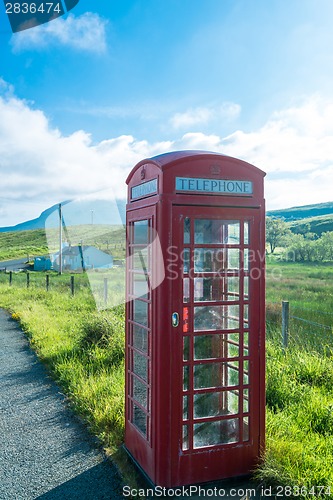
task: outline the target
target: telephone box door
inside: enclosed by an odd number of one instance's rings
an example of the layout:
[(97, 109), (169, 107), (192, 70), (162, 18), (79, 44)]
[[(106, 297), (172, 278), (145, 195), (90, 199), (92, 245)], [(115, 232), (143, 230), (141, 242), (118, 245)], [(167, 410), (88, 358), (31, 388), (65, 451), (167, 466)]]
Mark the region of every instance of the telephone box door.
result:
[(256, 465), (260, 451), (260, 428), (263, 424), (264, 368), (264, 342), (260, 340), (261, 299), (263, 292), (263, 258), (261, 254), (260, 209), (244, 209), (182, 206), (173, 208), (173, 254), (172, 306), (173, 372), (177, 380), (172, 401), (173, 437), (173, 463), (178, 465), (173, 471), (172, 484), (187, 484), (248, 473)]

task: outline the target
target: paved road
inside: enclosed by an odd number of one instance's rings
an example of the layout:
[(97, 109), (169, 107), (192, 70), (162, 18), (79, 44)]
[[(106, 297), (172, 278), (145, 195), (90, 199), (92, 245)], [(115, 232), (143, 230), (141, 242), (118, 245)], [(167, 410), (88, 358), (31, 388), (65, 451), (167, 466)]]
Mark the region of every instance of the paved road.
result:
[(17, 271), (21, 269), (27, 269), (29, 268), (29, 264), (27, 264), (27, 258), (23, 258), (19, 259), (4, 261), (0, 261), (0, 270), (5, 269), (8, 271)]
[(0, 310), (0, 500), (32, 500), (38, 498), (45, 500), (71, 499), (90, 500), (108, 499), (117, 500), (123, 498), (121, 491), (121, 481), (116, 469), (103, 455), (94, 439), (74, 416), (67, 406), (64, 397), (29, 347), (26, 339), (17, 325), (4, 311)]

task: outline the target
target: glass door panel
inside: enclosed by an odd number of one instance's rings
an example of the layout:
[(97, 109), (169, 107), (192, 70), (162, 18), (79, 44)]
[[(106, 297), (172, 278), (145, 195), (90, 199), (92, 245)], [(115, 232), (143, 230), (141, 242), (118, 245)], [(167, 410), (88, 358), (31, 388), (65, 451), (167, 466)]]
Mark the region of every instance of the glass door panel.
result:
[(182, 260), (182, 291), (184, 310), (183, 347), (183, 426), (182, 444), (184, 452), (206, 447), (226, 445), (250, 439), (249, 413), (250, 401), (249, 393), (250, 365), (248, 360), (249, 350), (249, 329), (250, 325), (249, 308), (250, 291), (249, 286), (250, 254), (249, 250), (251, 229), (249, 219), (230, 220), (207, 217), (203, 218), (186, 216), (184, 219), (182, 240), (186, 246), (180, 249)]
[(151, 229), (151, 219), (132, 221), (129, 225), (129, 286), (131, 302), (129, 308), (129, 359), (128, 374), (130, 390), (128, 396), (129, 417), (132, 423), (144, 436), (148, 441), (150, 438), (150, 408), (151, 404), (150, 397), (150, 337), (151, 333), (150, 316), (151, 301), (150, 292), (150, 281), (151, 257), (149, 248)]

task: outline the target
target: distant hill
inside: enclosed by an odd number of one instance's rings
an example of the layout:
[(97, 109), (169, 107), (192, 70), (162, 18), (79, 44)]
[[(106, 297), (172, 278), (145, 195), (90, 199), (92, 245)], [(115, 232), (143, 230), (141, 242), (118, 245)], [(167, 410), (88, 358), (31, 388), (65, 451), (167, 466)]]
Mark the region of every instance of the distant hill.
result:
[(55, 205), (42, 212), (39, 217), (13, 226), (4, 227), (0, 228), (0, 232), (10, 232), (23, 231), (40, 229), (44, 229), (46, 219), (53, 213), (58, 210), (58, 205)]
[[(63, 219), (66, 226), (82, 225), (87, 224), (120, 224), (125, 222), (125, 214), (126, 200), (109, 201), (107, 200), (75, 200), (62, 202), (62, 207)], [(0, 232), (11, 232), (32, 230), (48, 228), (57, 227), (59, 218), (58, 212), (59, 208), (58, 203), (42, 212), (39, 217), (13, 226), (4, 227), (0, 228)]]
[(320, 236), (324, 232), (333, 231), (333, 202), (326, 202), (328, 203), (315, 204), (289, 208), (280, 210), (268, 211), (266, 215), (275, 217), (282, 218), (289, 223), (290, 229), (295, 233), (313, 232)]
[(287, 221), (297, 220), (306, 218), (327, 215), (331, 215), (333, 218), (333, 202), (327, 202), (325, 203), (308, 205), (295, 207), (284, 209), (269, 211), (267, 213), (268, 216), (271, 216), (283, 218)]
[[(66, 226), (85, 225), (92, 223), (112, 225), (125, 223), (126, 200), (84, 200), (66, 201), (62, 203), (63, 209), (63, 217)], [(319, 234), (326, 231), (333, 231), (333, 202), (316, 204), (294, 207), (284, 209), (268, 211), (266, 215), (285, 219), (289, 223), (293, 232), (302, 232), (302, 224), (310, 224), (310, 231)], [(57, 227), (58, 223), (58, 204), (43, 211), (39, 217), (13, 226), (4, 227), (0, 228), (0, 233), (44, 229), (47, 224), (47, 228)]]

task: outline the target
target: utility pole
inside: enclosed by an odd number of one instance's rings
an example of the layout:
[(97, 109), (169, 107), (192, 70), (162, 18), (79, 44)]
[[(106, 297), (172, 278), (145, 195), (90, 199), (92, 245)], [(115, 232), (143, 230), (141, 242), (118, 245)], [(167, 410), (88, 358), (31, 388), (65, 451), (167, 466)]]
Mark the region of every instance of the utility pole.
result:
[(59, 273), (61, 276), (62, 272), (62, 206), (60, 202), (59, 204)]

